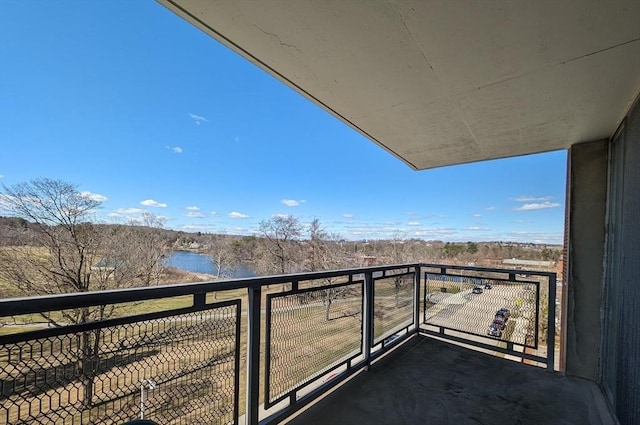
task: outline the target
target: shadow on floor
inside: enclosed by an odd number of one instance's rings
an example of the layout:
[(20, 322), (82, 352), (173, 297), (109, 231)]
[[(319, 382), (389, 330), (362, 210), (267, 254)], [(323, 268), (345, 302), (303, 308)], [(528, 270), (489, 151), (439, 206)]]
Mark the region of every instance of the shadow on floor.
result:
[(397, 424), (462, 425), (466, 424), (507, 425), (615, 424), (615, 420), (611, 417), (599, 387), (592, 381), (568, 377), (536, 367), (524, 365), (426, 337), (416, 336), (374, 365), (369, 372), (365, 371), (287, 423), (295, 425), (342, 425)]

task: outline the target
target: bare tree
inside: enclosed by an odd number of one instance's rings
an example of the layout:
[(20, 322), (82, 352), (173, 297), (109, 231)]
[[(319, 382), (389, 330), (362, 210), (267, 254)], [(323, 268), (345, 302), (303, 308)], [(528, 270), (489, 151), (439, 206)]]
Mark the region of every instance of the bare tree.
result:
[(127, 242), (119, 247), (113, 247), (112, 252), (123, 252), (127, 261), (122, 263), (125, 266), (130, 270), (131, 274), (125, 279), (120, 279), (120, 285), (130, 282), (129, 286), (147, 286), (153, 283), (159, 283), (161, 273), (163, 269), (161, 259), (166, 255), (168, 243), (162, 232), (165, 220), (148, 213), (143, 213), (143, 226), (127, 226), (123, 228), (120, 237), (113, 239), (121, 243), (124, 237)]
[[(226, 235), (223, 234), (219, 235), (210, 235), (210, 236), (204, 247), (204, 253), (208, 255), (212, 264), (216, 270), (216, 279), (232, 276), (235, 268), (239, 262), (233, 239)], [(218, 292), (214, 292), (214, 299), (217, 299)]]
[[(94, 212), (102, 202), (91, 195), (79, 191), (75, 185), (63, 181), (41, 178), (7, 187), (3, 185), (4, 190), (0, 197), (0, 207), (11, 215), (31, 222), (33, 226), (33, 247), (6, 247), (0, 251), (0, 278), (26, 296), (79, 292), (101, 289), (126, 287), (149, 284), (162, 254), (161, 246), (156, 246), (157, 240), (140, 230), (129, 226), (109, 226), (99, 229), (95, 224)], [(77, 333), (77, 345), (79, 362), (78, 369), (84, 392), (83, 400), (90, 406), (93, 396), (93, 366), (99, 358), (100, 346), (100, 330)], [(114, 313), (113, 305), (64, 310), (55, 316), (43, 312), (42, 317), (55, 327), (67, 323), (76, 324), (105, 319)]]
[(308, 241), (305, 259), (305, 270), (312, 271), (325, 270), (330, 268), (330, 254), (332, 250), (328, 243), (329, 235), (321, 225), (317, 218), (310, 223), (308, 230), (309, 239)]
[(4, 250), (3, 266), (0, 271), (7, 282), (14, 285), (26, 295), (34, 295), (69, 292), (87, 292), (91, 285), (92, 267), (99, 259), (102, 241), (90, 220), (90, 215), (101, 203), (89, 196), (82, 195), (73, 184), (47, 179), (38, 179), (27, 183), (21, 183), (9, 188), (3, 185), (2, 207), (12, 215), (23, 218), (35, 224), (34, 241), (35, 247), (25, 250)]
[[(331, 270), (343, 268), (348, 264), (346, 251), (342, 246), (341, 239), (338, 235), (330, 234), (323, 228), (318, 219), (314, 219), (309, 225), (308, 230), (309, 239), (307, 245), (305, 263), (307, 271)], [(347, 297), (352, 291), (350, 287), (345, 286), (340, 287), (326, 288), (323, 295), (323, 303), (325, 311), (325, 321), (331, 320), (331, 307), (336, 300)], [(322, 280), (322, 286), (329, 286), (336, 283), (334, 278), (326, 278)]]
[[(157, 267), (164, 252), (164, 242), (161, 234), (153, 229), (159, 229), (161, 222), (149, 216), (143, 218), (145, 226), (123, 225), (96, 226), (94, 214), (102, 202), (89, 195), (78, 191), (75, 185), (63, 181), (41, 178), (9, 187), (3, 186), (4, 191), (0, 196), (3, 210), (12, 215), (29, 221), (33, 227), (32, 247), (7, 247), (1, 251), (3, 265), (0, 269), (0, 276), (24, 295), (42, 295), (149, 285), (156, 277)], [(70, 323), (81, 323), (105, 318), (104, 312), (88, 312), (64, 311), (64, 320)], [(56, 325), (55, 320), (49, 316), (47, 320)]]
[(234, 250), (233, 240), (227, 235), (222, 234), (220, 235), (212, 235), (205, 246), (204, 251), (211, 259), (212, 264), (216, 267), (216, 279), (231, 276), (237, 262)]
[[(403, 264), (412, 261), (412, 255), (409, 241), (402, 239), (397, 233), (392, 240), (391, 239), (386, 247), (385, 257), (386, 256), (392, 264)], [(407, 289), (412, 283), (412, 281), (402, 276), (395, 276), (393, 280), (396, 306), (399, 306), (400, 300), (400, 293)]]
[(232, 253), (234, 258), (239, 262), (251, 262), (256, 260), (258, 251), (259, 251), (258, 246), (259, 245), (258, 240), (255, 236), (245, 236), (235, 239), (231, 244)]
[(298, 219), (293, 216), (276, 216), (260, 223), (259, 231), (264, 237), (266, 255), (264, 259), (266, 262), (262, 264), (266, 272), (284, 274), (300, 270), (298, 250), (299, 244), (298, 239), (302, 232), (302, 227)]

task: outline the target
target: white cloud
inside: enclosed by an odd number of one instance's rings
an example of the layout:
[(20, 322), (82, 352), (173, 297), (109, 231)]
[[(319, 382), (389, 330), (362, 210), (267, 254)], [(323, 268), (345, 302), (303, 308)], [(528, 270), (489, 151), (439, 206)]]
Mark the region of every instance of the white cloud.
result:
[(439, 219), (448, 219), (448, 216), (443, 214), (431, 214), (427, 215), (421, 217), (424, 219), (430, 220)]
[(158, 202), (152, 199), (147, 199), (140, 202), (140, 204), (144, 206), (148, 206), (160, 208), (166, 208), (167, 206), (167, 204)]
[[(337, 233), (346, 238), (369, 239), (387, 239), (392, 238), (397, 239), (412, 238), (416, 237), (426, 239), (441, 239), (450, 237), (458, 233), (458, 229), (435, 226), (426, 227), (421, 224), (414, 226), (400, 222), (375, 222), (369, 223), (360, 221), (337, 222), (336, 225), (338, 226)], [(418, 222), (418, 220), (410, 220), (413, 222)]]
[(189, 213), (184, 214), (184, 216), (192, 218), (204, 218), (205, 216), (206, 215), (201, 212), (193, 211), (187, 212)]
[(516, 232), (508, 232), (498, 237), (502, 240), (512, 240), (522, 242), (540, 243), (561, 245), (563, 242), (564, 233), (549, 233), (527, 232)]
[(0, 179), (3, 179), (4, 177), (4, 175), (2, 174), (0, 174)]
[(438, 239), (445, 236), (451, 236), (456, 234), (458, 232), (452, 228), (427, 228), (421, 230), (415, 231), (413, 234), (416, 236), (420, 236), (424, 238), (434, 239)]
[(544, 209), (552, 208), (556, 208), (560, 206), (560, 204), (558, 203), (544, 202), (542, 203), (530, 203), (522, 205), (521, 207), (515, 208), (515, 211), (528, 211)]
[(167, 145), (165, 148), (172, 151), (177, 154), (179, 154), (183, 153), (183, 149), (181, 147), (177, 146), (172, 147)]
[(468, 227), (461, 230), (476, 231), (487, 231), (491, 230), (491, 229), (484, 227), (475, 226), (472, 226)]
[(290, 215), (289, 214), (280, 213), (272, 215), (272, 218), (277, 218), (286, 219), (290, 217)]
[(544, 201), (549, 201), (554, 198), (551, 196), (536, 197), (532, 196), (521, 196), (517, 198), (516, 197), (515, 201), (520, 202), (525, 202)]
[(411, 226), (417, 226), (421, 225), (421, 223), (416, 221), (412, 221), (408, 222), (408, 225)]
[(282, 199), (281, 202), (282, 203), (287, 206), (292, 207), (297, 206), (301, 203), (300, 202), (295, 200), (289, 199)]
[(488, 211), (492, 211), (496, 209), (494, 206), (489, 206), (491, 207), (487, 207), (486, 210)]
[(11, 208), (12, 202), (15, 198), (8, 195), (2, 194), (0, 192), (0, 211), (5, 210), (10, 210)]
[(199, 125), (204, 122), (208, 122), (208, 121), (205, 117), (201, 116), (191, 113), (189, 113), (189, 115), (194, 121), (197, 125)]
[(145, 210), (140, 208), (121, 208), (114, 210), (114, 213), (119, 214), (129, 215), (132, 214), (141, 214), (145, 212)]
[(195, 206), (188, 206), (184, 209), (191, 211), (199, 211), (200, 209), (199, 207)]
[(216, 230), (216, 226), (214, 224), (204, 223), (189, 223), (191, 224), (186, 224), (179, 227), (179, 229), (186, 231), (193, 232), (201, 231), (208, 232)]
[(480, 214), (475, 214), (472, 216), (478, 218), (481, 217), (483, 216)]
[(346, 213), (346, 214), (341, 215), (345, 218), (350, 219), (355, 217), (353, 216), (355, 215), (351, 214)]
[(234, 211), (230, 213), (227, 215), (231, 218), (236, 219), (242, 219), (249, 218), (249, 216), (245, 214), (243, 214), (239, 212)]
[(217, 215), (217, 212), (216, 211), (212, 211), (209, 213), (213, 216)]
[[(124, 218), (127, 220), (127, 224), (132, 225), (140, 225), (145, 226), (149, 223), (154, 222), (163, 227), (169, 219), (168, 217), (159, 215), (152, 214), (147, 211), (140, 209), (128, 209), (128, 212), (126, 213)], [(120, 214), (114, 213), (110, 214), (111, 217), (123, 218)]]
[(84, 191), (80, 193), (80, 194), (84, 197), (94, 201), (101, 202), (105, 202), (109, 199), (107, 197), (102, 195), (93, 193), (88, 191)]

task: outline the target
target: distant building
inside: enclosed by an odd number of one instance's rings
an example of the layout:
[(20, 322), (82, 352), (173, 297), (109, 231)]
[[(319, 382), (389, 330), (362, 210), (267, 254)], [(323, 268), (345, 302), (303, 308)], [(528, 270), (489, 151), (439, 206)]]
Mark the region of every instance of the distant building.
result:
[(524, 266), (528, 267), (551, 268), (555, 265), (553, 261), (544, 261), (524, 260), (512, 258), (513, 259), (503, 259), (502, 264), (513, 266), (516, 266), (516, 268)]

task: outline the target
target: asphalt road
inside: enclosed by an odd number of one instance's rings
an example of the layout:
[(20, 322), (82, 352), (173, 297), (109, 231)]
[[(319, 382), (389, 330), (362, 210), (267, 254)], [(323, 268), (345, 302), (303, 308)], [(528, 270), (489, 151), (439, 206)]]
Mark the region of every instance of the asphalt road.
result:
[[(524, 285), (506, 285), (494, 284), (492, 289), (484, 289), (482, 294), (473, 294), (470, 289), (462, 291), (456, 294), (449, 294), (435, 293), (431, 294), (430, 300), (437, 303), (426, 311), (427, 323), (432, 325), (444, 327), (485, 336), (488, 328), (494, 318), (496, 311), (501, 308), (507, 308), (513, 312), (515, 308), (517, 298), (522, 298)], [(530, 322), (536, 319), (533, 313), (516, 318), (511, 316), (509, 320), (516, 325), (510, 324), (507, 328), (508, 332), (504, 332), (502, 340), (509, 340), (516, 343), (525, 344), (526, 330)]]

